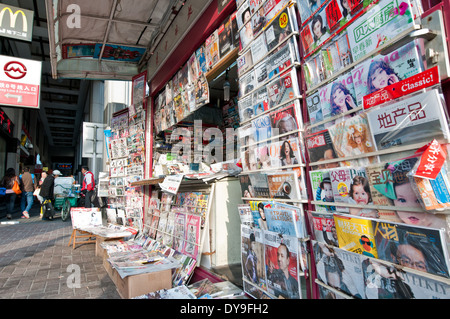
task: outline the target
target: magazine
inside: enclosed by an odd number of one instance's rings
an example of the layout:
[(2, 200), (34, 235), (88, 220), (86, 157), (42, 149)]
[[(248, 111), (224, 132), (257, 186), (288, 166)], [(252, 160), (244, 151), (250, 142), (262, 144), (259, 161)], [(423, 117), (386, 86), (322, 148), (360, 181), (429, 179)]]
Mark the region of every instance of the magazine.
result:
[(262, 61), (266, 66), (267, 79), (270, 79), (277, 75), (282, 73), (295, 64), (295, 63), (300, 61), (298, 54), (298, 47), (297, 42), (295, 37), (291, 37), (290, 39), (285, 42), (276, 50), (268, 55), (268, 57)]
[(252, 15), (251, 20), (253, 34), (258, 34), (263, 28), (266, 24), (267, 23), (263, 7), (260, 7), (260, 0), (251, 0), (250, 3), (250, 8)]
[(371, 257), (378, 258), (377, 249), (375, 241), (375, 236), (374, 227), (371, 219), (343, 214), (334, 213), (335, 225), (338, 239), (339, 247), (345, 250)]
[(164, 239), (166, 228), (168, 217), (169, 212), (161, 212), (160, 215), (159, 219), (157, 232), (155, 240), (162, 243)]
[(250, 227), (254, 227), (254, 223), (253, 216), (252, 214), (250, 205), (246, 204), (239, 204), (238, 206), (238, 210), (242, 226), (243, 225), (245, 225)]
[(243, 96), (249, 93), (255, 89), (256, 87), (256, 80), (254, 72), (254, 70), (252, 70), (248, 72), (243, 76), (239, 78), (239, 93), (242, 97)]
[(320, 50), (320, 54), (322, 55), (322, 59), (324, 63), (324, 69), (327, 78), (330, 77), (336, 73), (341, 69), (341, 65), (339, 53), (336, 41), (331, 41)]
[(264, 242), (263, 231), (243, 225), (241, 225), (241, 259), (243, 279), (252, 283), (265, 290), (266, 288), (266, 282)]
[(253, 92), (252, 96), (253, 112), (253, 116), (256, 116), (268, 110), (269, 109), (268, 100), (267, 88), (265, 86), (261, 86)]
[(356, 66), (351, 71), (357, 100), (360, 105), (364, 96), (375, 92), (387, 86), (405, 79), (417, 74), (425, 70), (420, 47), (420, 42), (418, 40), (410, 42), (396, 50), (388, 54), (384, 55), (380, 54), (371, 59), (366, 60)]
[(268, 229), (266, 219), (264, 212), (264, 207), (266, 202), (258, 201), (249, 201), (249, 203), (251, 210), (255, 226), (255, 228), (259, 229), (266, 230)]
[(149, 293), (132, 298), (134, 299), (197, 299), (195, 295), (184, 285), (183, 285), (168, 289), (164, 289)]
[(284, 235), (268, 231), (264, 231), (265, 257), (267, 291), (274, 296), (291, 299), (301, 299), (301, 290), (299, 278), (298, 257), (298, 239), (295, 237)]
[[(347, 27), (350, 46), (352, 50), (353, 61), (357, 61), (393, 39), (414, 26), (414, 18), (411, 11), (411, 2), (408, 0), (381, 0), (375, 4), (366, 12)], [(402, 14), (390, 14), (395, 8), (400, 8)]]
[(272, 0), (270, 1), (265, 1), (263, 5), (266, 21), (271, 21), (289, 2), (289, 0)]
[[(310, 163), (314, 163), (326, 160), (330, 160), (337, 157), (330, 135), (327, 129), (314, 133), (306, 135), (306, 147), (308, 151)], [(336, 167), (336, 163), (328, 163), (330, 164), (319, 165), (319, 169)]]
[(318, 279), (325, 284), (334, 288), (348, 295), (358, 299), (366, 298), (364, 290), (365, 284), (363, 277), (361, 261), (361, 255), (356, 254), (322, 243), (312, 240)]
[[(317, 122), (321, 122), (323, 119), (323, 114), (321, 106), (320, 97), (319, 91), (315, 91), (314, 93), (306, 97), (306, 101), (309, 118), (310, 125), (311, 125)], [(321, 125), (313, 128), (309, 128), (310, 132), (315, 132), (319, 131), (325, 127)]]
[(271, 22), (264, 30), (266, 38), (268, 51), (273, 49), (294, 32), (296, 32), (298, 28), (295, 12), (293, 6), (287, 6), (281, 10), (278, 16), (274, 19)]
[(301, 196), (299, 186), (299, 182), (297, 177), (297, 173), (292, 171), (282, 172), (268, 173), (267, 175), (269, 190), (269, 198), (278, 199), (282, 199), (301, 200)]
[(267, 79), (267, 72), (268, 58), (264, 59), (254, 66), (253, 70), (255, 78), (255, 87), (259, 88), (260, 89), (264, 88), (265, 90), (265, 86), (263, 86)]
[[(361, 205), (371, 205), (372, 203), (370, 195), (370, 188), (364, 167), (343, 167), (330, 170), (330, 175), (334, 200), (335, 202), (356, 204)], [(353, 208), (350, 211), (348, 207), (337, 206), (335, 210), (349, 213), (353, 215), (361, 215), (360, 213), (361, 209)], [(376, 210), (373, 215), (363, 217), (376, 217)]]
[(253, 39), (253, 40), (250, 45), (251, 47), (251, 51), (253, 63), (256, 64), (260, 62), (266, 55), (268, 51), (268, 50), (264, 33), (261, 33), (257, 38)]
[(334, 40), (338, 54), (340, 62), (340, 68), (343, 68), (349, 65), (353, 62), (353, 59), (351, 53), (351, 49), (349, 43), (348, 36), (347, 32), (343, 32), (342, 34), (335, 39)]
[(231, 21), (230, 17), (229, 17), (225, 19), (225, 20), (219, 27), (217, 33), (218, 37), (219, 51), (219, 59), (221, 59), (227, 55), (231, 50), (233, 46), (232, 30)]
[(402, 146), (420, 143), (426, 144), (434, 139), (441, 141), (448, 141), (450, 135), (441, 98), (437, 89), (432, 90), (424, 93), (417, 94), (403, 100), (379, 107), (370, 109), (367, 113), (367, 119), (369, 123), (376, 148), (380, 150), (397, 146)]
[(311, 222), (310, 223), (313, 231), (312, 232), (315, 240), (322, 243), (333, 246), (338, 247), (338, 241), (334, 219), (333, 215), (332, 213), (311, 211), (309, 213)]
[(375, 260), (371, 258), (361, 257), (364, 279), (366, 283), (365, 292), (366, 299), (448, 299), (449, 285), (446, 283), (428, 276), (421, 276), (419, 272), (410, 270), (407, 268), (398, 269), (393, 265), (379, 260)]
[[(319, 170), (315, 171), (310, 171), (310, 177), (313, 196), (315, 201), (334, 202), (334, 200), (329, 170)], [(317, 212), (331, 211), (335, 210), (335, 206), (321, 205), (315, 205)]]
[(323, 86), (319, 89), (320, 101), (322, 110), (322, 114), (324, 119), (335, 116), (342, 113), (350, 111), (357, 108), (357, 102), (354, 89), (353, 80), (351, 72), (347, 72), (331, 82), (327, 85)]
[(302, 129), (303, 125), (301, 110), (299, 100), (294, 100), (277, 109), (270, 112), (268, 116), (270, 117), (271, 133), (272, 137), (280, 136), (279, 139), (283, 140), (300, 136), (298, 130)]
[(319, 84), (322, 80), (320, 79), (318, 66), (322, 66), (321, 60), (322, 62), (322, 56), (321, 54), (317, 54), (315, 55), (310, 57), (306, 59), (302, 65), (302, 69), (304, 76), (307, 89), (310, 89), (314, 87)]
[[(366, 114), (361, 112), (345, 120), (330, 126), (328, 129), (330, 135), (336, 152), (339, 158), (344, 158), (350, 156), (358, 156), (373, 152), (376, 150), (373, 140)], [(376, 157), (364, 157), (357, 160), (359, 166), (365, 166), (376, 161)]]
[(244, 2), (241, 6), (237, 11), (237, 23), (239, 31), (240, 37), (240, 50), (242, 51), (250, 44), (253, 39), (253, 30), (251, 18), (251, 14), (248, 2)]
[(395, 264), (436, 275), (449, 278), (448, 259), (448, 255), (445, 238), (444, 230), (403, 224), (385, 221), (374, 221), (375, 240), (378, 254), (378, 258)]
[(184, 245), (185, 232), (186, 224), (186, 214), (181, 212), (176, 212), (175, 210), (174, 215), (174, 222), (173, 239), (172, 248), (176, 250), (181, 252)]
[(250, 120), (254, 115), (254, 111), (252, 95), (250, 94), (246, 96), (245, 96), (238, 101), (239, 114), (241, 122), (244, 122)]
[(282, 74), (278, 77), (276, 77), (267, 84), (268, 95), (269, 101), (269, 108), (273, 108), (278, 105), (286, 102), (291, 99), (293, 99), (300, 96), (296, 69), (291, 69)]
[(308, 23), (303, 26), (300, 32), (300, 39), (302, 43), (306, 56), (313, 52), (315, 50), (322, 45), (325, 41), (329, 39), (330, 35), (330, 31), (327, 20), (325, 9), (325, 7), (323, 7), (318, 10), (308, 22)]
[(230, 19), (231, 27), (232, 31), (232, 35), (233, 43), (232, 41), (233, 49), (238, 48), (239, 48), (240, 44), (240, 38), (238, 26), (237, 21), (237, 11), (235, 11), (231, 14)]
[(187, 219), (185, 235), (185, 244), (183, 248), (182, 253), (187, 255), (195, 259), (198, 259), (200, 239), (201, 216), (188, 214)]
[(248, 175), (253, 189), (254, 195), (254, 197), (261, 198), (269, 198), (270, 193), (269, 189), (269, 185), (268, 178), (267, 174), (261, 173), (253, 173)]
[[(285, 230), (283, 231), (276, 231), (282, 234), (287, 234), (291, 236), (295, 236), (299, 238), (306, 238), (307, 234), (305, 225), (305, 221), (304, 214), (302, 206), (295, 206), (291, 204), (287, 203), (281, 203), (274, 201), (272, 207), (272, 211), (266, 213), (271, 216), (270, 221), (268, 215), (267, 218), (269, 230), (275, 231), (276, 230), (274, 229)], [(291, 225), (286, 225), (286, 222), (291, 223), (292, 220), (293, 226), (293, 230)], [(291, 217), (291, 221), (287, 220), (290, 219)], [(284, 219), (287, 217), (288, 219)]]

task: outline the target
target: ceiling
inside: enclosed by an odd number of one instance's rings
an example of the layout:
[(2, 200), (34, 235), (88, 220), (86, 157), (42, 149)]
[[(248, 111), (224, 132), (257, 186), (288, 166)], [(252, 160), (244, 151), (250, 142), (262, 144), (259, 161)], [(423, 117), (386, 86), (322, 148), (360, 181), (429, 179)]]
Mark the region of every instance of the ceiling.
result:
[[(133, 51), (145, 52), (147, 47), (155, 43), (157, 36), (176, 15), (184, 2), (179, 0), (98, 0), (94, 1), (88, 0), (1, 0), (4, 4), (34, 11), (34, 18), (32, 42), (21, 41), (8, 38), (0, 37), (3, 54), (34, 60), (42, 61), (41, 98), (39, 117), (51, 148), (75, 147), (80, 133), (90, 86), (89, 79), (110, 79), (129, 80), (139, 72), (139, 65), (148, 60), (148, 52), (139, 56), (131, 55), (135, 59), (131, 62), (127, 61)], [(78, 52), (71, 46), (79, 44), (88, 45), (92, 47), (96, 44), (100, 46), (99, 57), (64, 58), (63, 54)], [(108, 51), (108, 45), (124, 47), (129, 47), (127, 52), (122, 50)], [(73, 14), (80, 13), (79, 20)], [(53, 6), (58, 9), (52, 12)], [(75, 3), (76, 7), (68, 7)], [(48, 20), (49, 9), (51, 14)], [(80, 24), (76, 25), (77, 20)]]

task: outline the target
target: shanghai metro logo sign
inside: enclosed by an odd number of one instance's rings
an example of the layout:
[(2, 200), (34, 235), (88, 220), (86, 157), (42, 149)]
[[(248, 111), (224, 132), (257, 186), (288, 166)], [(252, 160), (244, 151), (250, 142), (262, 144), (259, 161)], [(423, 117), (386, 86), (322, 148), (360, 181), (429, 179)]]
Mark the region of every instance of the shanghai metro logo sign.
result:
[(28, 41), (32, 41), (32, 32), (34, 15), (34, 11), (23, 9), (17, 7), (0, 4), (0, 36), (16, 39)]
[(41, 76), (42, 62), (14, 57), (0, 55), (0, 104), (9, 106), (39, 109), (40, 105), (40, 94)]
[(27, 71), (27, 70), (26, 66), (21, 63), (17, 61), (11, 61), (4, 65), (4, 72), (9, 78), (17, 80), (22, 78), (26, 75)]

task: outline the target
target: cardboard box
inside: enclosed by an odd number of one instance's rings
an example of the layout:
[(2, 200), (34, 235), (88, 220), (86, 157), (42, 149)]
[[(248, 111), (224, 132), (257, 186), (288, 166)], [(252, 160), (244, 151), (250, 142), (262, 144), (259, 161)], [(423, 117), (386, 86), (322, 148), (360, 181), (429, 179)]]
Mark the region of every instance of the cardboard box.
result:
[(101, 243), (105, 241), (112, 241), (123, 240), (124, 238), (125, 237), (113, 238), (107, 238), (99, 236), (96, 236), (95, 256), (99, 256), (99, 257), (103, 258), (105, 254), (105, 249), (101, 247)]
[(123, 278), (121, 278), (117, 271), (113, 268), (111, 266), (107, 260), (107, 258), (103, 258), (103, 264), (108, 274), (116, 286), (118, 292), (123, 299), (128, 299), (148, 293), (163, 289), (168, 289), (172, 288), (172, 278), (170, 269), (162, 271), (130, 276)]

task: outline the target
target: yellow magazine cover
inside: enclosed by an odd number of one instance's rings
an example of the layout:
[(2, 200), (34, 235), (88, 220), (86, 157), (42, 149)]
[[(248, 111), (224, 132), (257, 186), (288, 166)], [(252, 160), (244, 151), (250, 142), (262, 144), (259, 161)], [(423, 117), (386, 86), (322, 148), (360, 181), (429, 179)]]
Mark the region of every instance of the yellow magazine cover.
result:
[(335, 225), (337, 233), (339, 248), (370, 257), (378, 258), (377, 250), (376, 248), (372, 220), (360, 217), (349, 215), (334, 214)]

